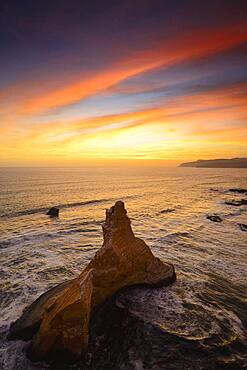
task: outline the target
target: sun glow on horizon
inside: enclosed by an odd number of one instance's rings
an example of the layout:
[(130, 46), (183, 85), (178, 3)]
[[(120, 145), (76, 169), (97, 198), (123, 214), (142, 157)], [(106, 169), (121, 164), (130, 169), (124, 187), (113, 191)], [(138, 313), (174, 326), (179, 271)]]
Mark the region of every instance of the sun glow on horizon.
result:
[[(191, 25), (185, 23), (183, 33), (181, 33), (178, 20), (171, 24), (164, 22), (165, 10), (162, 20), (157, 12), (153, 14), (153, 24), (150, 29), (138, 24), (134, 30), (128, 27), (129, 20), (123, 19), (123, 25), (110, 35), (99, 32), (100, 24), (96, 24), (91, 34), (79, 31), (81, 23), (74, 30), (74, 24), (68, 19), (68, 39), (75, 37), (74, 49), (62, 40), (57, 53), (54, 43), (54, 56), (48, 51), (42, 55), (43, 61), (39, 64), (35, 55), (30, 54), (30, 60), (23, 53), (35, 46), (25, 23), (23, 33), (32, 47), (16, 51), (14, 66), (2, 60), (3, 84), (0, 88), (0, 165), (72, 165), (88, 161), (124, 159), (163, 160), (170, 164), (202, 158), (209, 159), (216, 157), (247, 157), (247, 84), (245, 62), (247, 36), (246, 23), (241, 14), (236, 18), (215, 22), (215, 12), (208, 14), (208, 22), (199, 26), (191, 19)], [(122, 28), (129, 33), (129, 37), (122, 40)], [(17, 66), (18, 53), (24, 57)], [(112, 13), (120, 17), (116, 6)], [(106, 40), (111, 44), (105, 49)], [(81, 43), (82, 34), (85, 44)], [(11, 71), (4, 74), (6, 68)]]

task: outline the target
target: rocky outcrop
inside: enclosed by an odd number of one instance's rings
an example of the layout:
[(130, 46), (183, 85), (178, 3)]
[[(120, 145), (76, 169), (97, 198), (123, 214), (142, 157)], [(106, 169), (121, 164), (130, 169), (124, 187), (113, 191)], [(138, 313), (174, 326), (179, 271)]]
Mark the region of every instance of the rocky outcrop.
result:
[(222, 222), (223, 221), (221, 217), (217, 215), (207, 215), (209, 216), (205, 217), (211, 221), (216, 222)]
[(237, 200), (225, 201), (225, 203), (226, 205), (237, 206), (247, 205), (247, 199), (239, 199), (241, 200)]
[(247, 232), (247, 224), (240, 223), (238, 224), (241, 230)]
[(48, 215), (51, 217), (58, 217), (59, 215), (59, 208), (55, 207), (53, 207), (47, 212), (47, 216)]
[(233, 188), (229, 189), (229, 192), (232, 192), (242, 194), (247, 194), (247, 189), (243, 188)]
[(52, 288), (43, 294), (37, 299), (28, 307), (25, 309), (20, 318), (11, 324), (8, 335), (8, 339), (11, 340), (19, 339), (26, 340), (30, 340), (38, 330), (41, 322), (44, 316), (48, 300), (51, 299), (55, 299), (63, 292), (67, 289), (73, 284), (74, 280), (69, 280), (71, 281), (66, 281)]
[[(20, 339), (22, 322), (37, 325), (33, 327), (37, 332), (33, 338), (30, 353), (31, 360), (40, 360), (63, 356), (67, 360), (74, 361), (80, 358), (87, 349), (89, 338), (89, 325), (92, 312), (121, 289), (134, 285), (145, 285), (156, 287), (169, 284), (175, 280), (174, 267), (170, 264), (164, 263), (153, 255), (151, 251), (144, 241), (136, 237), (133, 232), (123, 202), (119, 201), (110, 209), (106, 211), (106, 220), (103, 226), (103, 234), (104, 240), (102, 246), (93, 259), (77, 278), (54, 291), (50, 291), (26, 310), (23, 315), (12, 327), (12, 338), (15, 337), (15, 327), (17, 327)], [(31, 335), (30, 329), (26, 337)], [(32, 316), (36, 319), (31, 320)]]

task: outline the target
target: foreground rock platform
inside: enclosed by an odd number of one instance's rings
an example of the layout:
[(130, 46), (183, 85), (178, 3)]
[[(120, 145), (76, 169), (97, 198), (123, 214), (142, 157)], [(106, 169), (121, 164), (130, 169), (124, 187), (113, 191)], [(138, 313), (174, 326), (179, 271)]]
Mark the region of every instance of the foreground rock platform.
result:
[(176, 278), (173, 265), (163, 262), (154, 256), (145, 242), (134, 235), (123, 202), (119, 201), (106, 212), (106, 219), (103, 225), (103, 245), (94, 258), (76, 279), (59, 285), (44, 294), (30, 306), (16, 322), (11, 325), (9, 339), (32, 339), (29, 356), (33, 361), (47, 360), (62, 357), (65, 361), (73, 362), (78, 361), (88, 349), (90, 326), (93, 312), (116, 293), (125, 288), (135, 285), (146, 285), (152, 287), (160, 287), (172, 283)]

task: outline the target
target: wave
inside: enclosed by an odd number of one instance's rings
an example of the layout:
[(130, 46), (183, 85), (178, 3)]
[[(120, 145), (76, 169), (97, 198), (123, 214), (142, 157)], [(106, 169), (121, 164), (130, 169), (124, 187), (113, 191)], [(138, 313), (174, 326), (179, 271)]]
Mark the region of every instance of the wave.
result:
[(191, 234), (189, 232), (185, 231), (186, 232), (176, 232), (170, 233), (166, 235), (166, 238), (172, 238), (172, 239), (180, 237), (187, 237), (187, 238), (191, 237)]
[(88, 228), (83, 228), (64, 230), (59, 230), (55, 232), (54, 232), (32, 233), (18, 236), (3, 240), (0, 240), (0, 249), (15, 245), (16, 246), (24, 243), (41, 244), (46, 241), (48, 240), (52, 240), (63, 237), (64, 236), (71, 235), (79, 233), (83, 234), (86, 233), (94, 233), (98, 231), (98, 229), (96, 228), (90, 227)]
[[(93, 204), (105, 203), (106, 202), (115, 201), (118, 199), (112, 198), (101, 198), (103, 199), (98, 199), (85, 201), (81, 202), (76, 202), (63, 204), (59, 204), (51, 205), (53, 206), (52, 207), (56, 207), (60, 209), (69, 208), (71, 208), (85, 206)], [(42, 207), (25, 210), (20, 211), (12, 212), (5, 214), (0, 215), (0, 218), (12, 218), (22, 216), (35, 214), (48, 211), (52, 206), (46, 206), (48, 207)], [(139, 196), (135, 195), (131, 195), (133, 196), (126, 196), (122, 198), (122, 200), (133, 199)]]
[(234, 216), (239, 216), (243, 213), (245, 213), (245, 209), (241, 208), (239, 208), (238, 211), (229, 213), (224, 215), (225, 219), (226, 218)]
[[(20, 211), (13, 212), (6, 214), (0, 215), (0, 218), (12, 218), (22, 216), (35, 214), (48, 211), (49, 209), (49, 207), (39, 207), (41, 208), (36, 208)], [(91, 200), (82, 202), (78, 202), (63, 204), (59, 204), (55, 206), (59, 208), (61, 209), (66, 208), (70, 208), (84, 206), (92, 204), (104, 203), (105, 202), (113, 200), (111, 199), (113, 198), (109, 199), (105, 199)]]
[(170, 213), (175, 212), (175, 208), (169, 208), (167, 209), (162, 210), (161, 209), (160, 214)]

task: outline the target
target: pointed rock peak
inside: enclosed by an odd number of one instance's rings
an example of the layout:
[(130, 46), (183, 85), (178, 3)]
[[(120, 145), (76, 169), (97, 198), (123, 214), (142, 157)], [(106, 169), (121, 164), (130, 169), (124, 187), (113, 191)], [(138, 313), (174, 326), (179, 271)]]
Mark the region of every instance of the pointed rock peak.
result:
[(126, 208), (125, 210), (124, 202), (120, 201), (117, 201), (114, 206), (113, 206), (109, 209), (106, 210), (106, 224), (110, 225), (109, 226), (117, 222), (117, 220), (119, 220), (128, 219), (127, 212)]
[(129, 218), (127, 215), (127, 210), (125, 209), (124, 202), (120, 201), (117, 201), (114, 206), (113, 206), (109, 209), (106, 210), (106, 219), (104, 224), (103, 225), (104, 237), (110, 236), (115, 234), (119, 232), (127, 232), (133, 234), (131, 227), (131, 223)]

